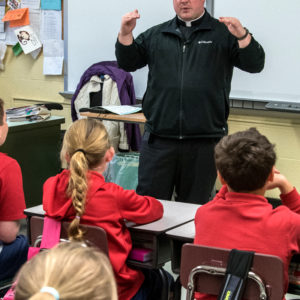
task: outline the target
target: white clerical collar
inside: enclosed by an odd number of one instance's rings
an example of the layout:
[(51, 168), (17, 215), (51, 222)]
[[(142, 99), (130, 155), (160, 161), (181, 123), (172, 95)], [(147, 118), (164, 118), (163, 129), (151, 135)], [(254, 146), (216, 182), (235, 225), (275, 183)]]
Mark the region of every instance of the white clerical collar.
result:
[(197, 21), (198, 20), (203, 17), (203, 16), (205, 12), (205, 11), (204, 9), (202, 15), (195, 19), (190, 21), (186, 21), (181, 18), (177, 15), (178, 19), (184, 23), (185, 23), (186, 28), (187, 27), (191, 27), (193, 22)]

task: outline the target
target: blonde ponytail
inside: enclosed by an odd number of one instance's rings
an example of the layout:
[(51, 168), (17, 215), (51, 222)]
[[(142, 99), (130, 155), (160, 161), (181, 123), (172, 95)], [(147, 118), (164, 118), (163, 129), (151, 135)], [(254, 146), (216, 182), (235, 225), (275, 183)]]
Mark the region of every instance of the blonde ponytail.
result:
[(68, 197), (72, 198), (72, 203), (76, 213), (76, 216), (69, 226), (69, 239), (80, 241), (83, 239), (83, 232), (80, 228), (80, 218), (84, 213), (87, 200), (88, 182), (88, 170), (98, 166), (102, 161), (105, 155), (106, 151), (110, 148), (110, 144), (107, 132), (101, 121), (93, 119), (82, 119), (73, 123), (66, 133), (64, 139), (61, 155), (61, 159), (64, 164), (67, 156), (70, 173), (70, 177), (67, 192)]
[(55, 300), (55, 298), (51, 295), (47, 293), (45, 293), (39, 292), (35, 294), (28, 299), (30, 300)]

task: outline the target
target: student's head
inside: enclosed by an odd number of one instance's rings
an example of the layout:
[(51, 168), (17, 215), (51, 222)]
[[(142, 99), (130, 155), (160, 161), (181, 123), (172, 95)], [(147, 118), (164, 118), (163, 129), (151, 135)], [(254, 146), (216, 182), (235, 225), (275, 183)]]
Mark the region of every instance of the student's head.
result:
[(41, 252), (23, 265), (17, 277), (18, 282), (16, 287), (15, 300), (33, 300), (37, 299), (50, 300), (55, 300), (55, 297), (45, 291), (48, 289), (40, 290), (45, 287), (50, 287), (59, 294), (59, 299), (70, 300), (74, 300), (78, 299), (83, 300), (117, 300), (117, 294), (115, 281), (112, 269), (109, 261), (106, 255), (94, 248), (84, 247), (80, 243), (72, 242), (68, 242), (60, 244), (52, 249)]
[(1, 98), (0, 101), (0, 146), (3, 145), (6, 139), (8, 131), (8, 126), (6, 120), (6, 113), (4, 107), (4, 102)]
[(182, 20), (186, 21), (190, 21), (196, 19), (201, 16), (204, 11), (204, 4), (205, 0), (173, 0), (173, 3), (174, 9), (176, 13)]
[(254, 128), (250, 128), (250, 129), (229, 135), (222, 138), (215, 148), (215, 160), (217, 169), (222, 178), (231, 189), (236, 192), (251, 192), (263, 188), (267, 181), (271, 173), (276, 160), (276, 155), (274, 149), (274, 145), (270, 143), (268, 139)]
[(82, 240), (82, 232), (79, 227), (80, 218), (84, 213), (86, 197), (88, 185), (87, 170), (96, 170), (100, 172), (105, 171), (106, 163), (111, 160), (114, 154), (114, 151), (110, 144), (108, 134), (102, 122), (95, 119), (81, 119), (72, 124), (65, 134), (61, 154), (62, 161), (66, 161), (69, 167), (70, 173), (69, 186), (68, 184), (67, 195), (71, 197), (74, 208), (76, 212), (76, 218), (71, 222), (69, 230), (69, 239)]

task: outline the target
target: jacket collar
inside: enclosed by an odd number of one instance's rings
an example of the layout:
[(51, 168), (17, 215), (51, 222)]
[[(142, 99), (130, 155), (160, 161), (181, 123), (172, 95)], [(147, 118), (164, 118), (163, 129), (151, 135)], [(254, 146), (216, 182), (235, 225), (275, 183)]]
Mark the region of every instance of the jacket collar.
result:
[(268, 203), (268, 201), (264, 196), (252, 194), (250, 193), (245, 193), (231, 192), (227, 192), (225, 195), (225, 200), (231, 202), (243, 202), (256, 203), (260, 202), (261, 203)]
[[(206, 9), (205, 12), (205, 13), (201, 19), (202, 19), (200, 23), (195, 26), (195, 31), (202, 30), (212, 30), (213, 28), (213, 19), (207, 11)], [(181, 35), (178, 25), (177, 16), (173, 18), (173, 19), (166, 23), (166, 26), (162, 28), (162, 32), (165, 33), (171, 33), (177, 35)]]

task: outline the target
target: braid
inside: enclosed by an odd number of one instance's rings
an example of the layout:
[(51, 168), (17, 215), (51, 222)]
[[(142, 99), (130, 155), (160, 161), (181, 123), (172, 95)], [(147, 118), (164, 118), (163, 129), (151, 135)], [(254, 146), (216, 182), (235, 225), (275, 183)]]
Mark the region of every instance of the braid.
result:
[(69, 226), (69, 239), (82, 241), (83, 237), (83, 233), (79, 226), (80, 224), (80, 218), (85, 212), (86, 199), (88, 186), (88, 170), (97, 166), (101, 163), (105, 155), (106, 151), (110, 148), (110, 144), (107, 132), (101, 121), (92, 119), (80, 119), (73, 123), (64, 136), (63, 146), (60, 154), (62, 162), (68, 162), (70, 172), (70, 176), (66, 193), (72, 199), (72, 203), (76, 213), (76, 216)]
[(82, 152), (75, 152), (71, 158), (70, 163), (70, 176), (68, 188), (67, 193), (71, 197), (73, 206), (76, 212), (76, 216), (71, 223), (68, 230), (69, 239), (72, 240), (82, 241), (83, 237), (83, 231), (79, 228), (80, 221), (80, 217), (84, 214), (85, 208), (87, 189), (88, 184), (87, 183), (87, 175), (88, 165), (87, 160), (85, 156)]

